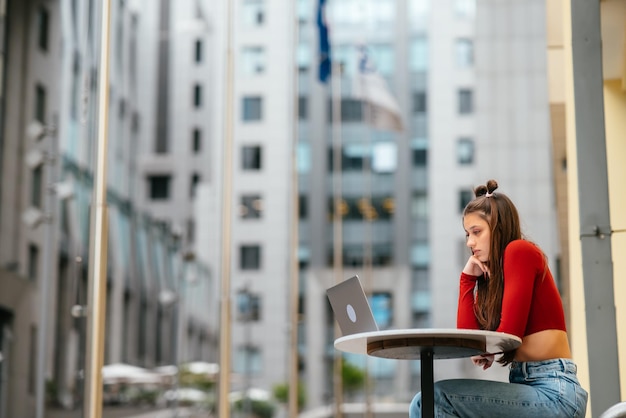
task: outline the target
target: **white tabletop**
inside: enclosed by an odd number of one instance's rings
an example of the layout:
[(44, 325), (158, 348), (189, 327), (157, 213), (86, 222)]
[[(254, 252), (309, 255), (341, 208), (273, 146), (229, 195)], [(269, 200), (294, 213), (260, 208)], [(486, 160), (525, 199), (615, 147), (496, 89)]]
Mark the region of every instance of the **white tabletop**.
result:
[(517, 348), (521, 345), (521, 339), (515, 335), (492, 331), (460, 329), (454, 328), (450, 329), (404, 329), (386, 330), (360, 333), (339, 337), (334, 344), (335, 348), (348, 353), (363, 354), (379, 357), (397, 359), (419, 359), (421, 354), (425, 350), (431, 352), (434, 359), (445, 359), (466, 357), (487, 353), (499, 353)]

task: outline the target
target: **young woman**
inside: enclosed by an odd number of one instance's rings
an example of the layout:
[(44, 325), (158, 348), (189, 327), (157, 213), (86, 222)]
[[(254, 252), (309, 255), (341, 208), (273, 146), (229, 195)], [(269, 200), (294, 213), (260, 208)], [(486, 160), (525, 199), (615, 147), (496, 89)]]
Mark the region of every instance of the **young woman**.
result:
[[(517, 209), (507, 196), (494, 190), (499, 186), (494, 179), (475, 189), (475, 199), (468, 203), (463, 213), (463, 224), (466, 234), (466, 244), (472, 252), (461, 274), (457, 322), (457, 328), (492, 330), (516, 335), (522, 339), (522, 344), (515, 350), (504, 353), (497, 361), (510, 367), (509, 383), (474, 379), (441, 380), (435, 383), (435, 417), (504, 417), (508, 418), (539, 417), (585, 417), (588, 393), (580, 386), (576, 376), (576, 365), (572, 362), (561, 298), (543, 253), (536, 245), (523, 239)], [(410, 418), (421, 417), (421, 394), (417, 393), (410, 406)], [(494, 355), (472, 357), (473, 364), (486, 369), (492, 366)]]

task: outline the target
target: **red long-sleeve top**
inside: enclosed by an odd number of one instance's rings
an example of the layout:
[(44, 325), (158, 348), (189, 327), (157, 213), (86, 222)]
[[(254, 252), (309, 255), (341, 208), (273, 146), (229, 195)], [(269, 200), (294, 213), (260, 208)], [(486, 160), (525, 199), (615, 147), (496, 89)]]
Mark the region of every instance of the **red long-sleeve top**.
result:
[[(515, 240), (508, 244), (503, 256), (504, 292), (503, 298), (501, 320), (496, 331), (512, 334), (521, 338), (539, 331), (551, 329), (566, 330), (562, 301), (554, 280), (548, 268), (543, 254), (539, 248), (531, 242), (523, 240)], [(474, 291), (478, 277), (461, 273), (459, 300), (457, 316), (457, 328), (468, 329), (481, 329), (474, 313)]]

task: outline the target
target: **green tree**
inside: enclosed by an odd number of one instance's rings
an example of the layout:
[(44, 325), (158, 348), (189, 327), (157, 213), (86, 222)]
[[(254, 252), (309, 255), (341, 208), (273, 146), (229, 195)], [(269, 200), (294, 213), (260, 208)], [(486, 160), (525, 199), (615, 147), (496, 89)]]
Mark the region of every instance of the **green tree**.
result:
[[(285, 383), (275, 385), (273, 389), (274, 396), (280, 403), (287, 404), (289, 395), (289, 385)], [(298, 382), (298, 394), (297, 396), (298, 410), (302, 410), (306, 403), (306, 391), (302, 382)]]
[(365, 371), (352, 364), (343, 360), (342, 363), (342, 386), (344, 391), (348, 393), (353, 393), (365, 386), (364, 385), (367, 377)]

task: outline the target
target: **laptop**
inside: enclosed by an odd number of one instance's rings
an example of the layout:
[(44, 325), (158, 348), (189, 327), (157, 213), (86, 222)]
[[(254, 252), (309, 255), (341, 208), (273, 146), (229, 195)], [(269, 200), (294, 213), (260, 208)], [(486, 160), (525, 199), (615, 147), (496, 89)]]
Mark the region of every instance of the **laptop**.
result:
[(378, 331), (378, 327), (358, 276), (356, 275), (348, 279), (327, 289), (326, 293), (343, 336), (364, 332)]

